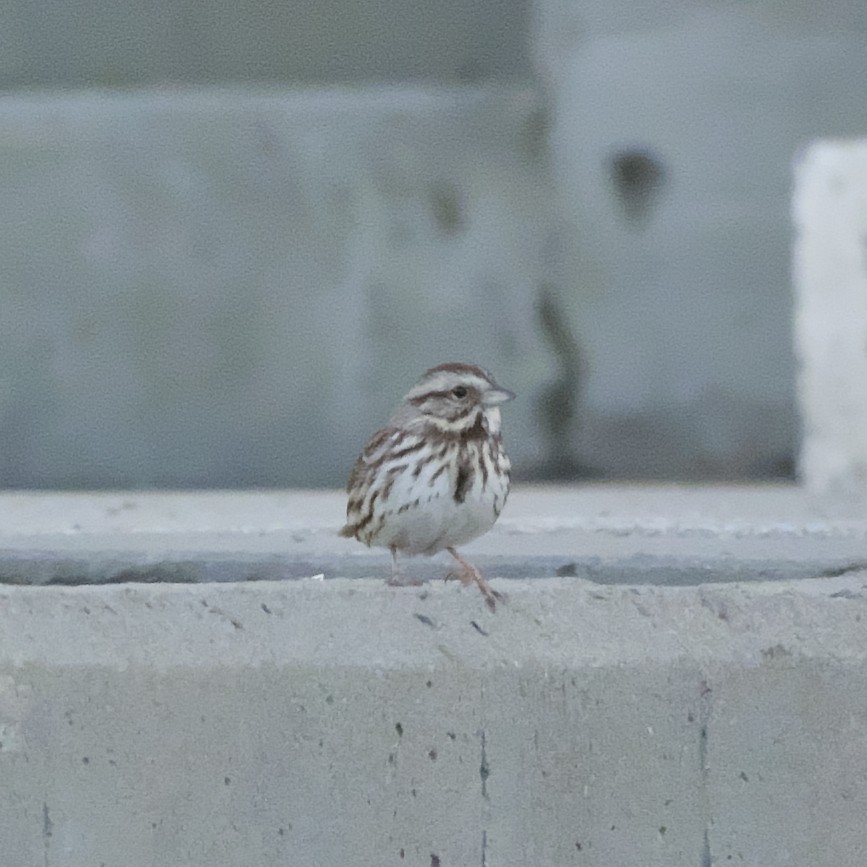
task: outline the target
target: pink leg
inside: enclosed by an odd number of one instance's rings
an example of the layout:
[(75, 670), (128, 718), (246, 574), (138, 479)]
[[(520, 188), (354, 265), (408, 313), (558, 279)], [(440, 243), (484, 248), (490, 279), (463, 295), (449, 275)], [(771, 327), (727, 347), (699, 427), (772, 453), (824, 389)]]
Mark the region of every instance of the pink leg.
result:
[(445, 578), (455, 577), (467, 586), (473, 582), (477, 585), (491, 611), (496, 611), (496, 599), (504, 600), (503, 595), (492, 589), (475, 567), (457, 553), (453, 547), (445, 548), (460, 565), (460, 570), (456, 573), (451, 573)]
[(387, 582), (389, 586), (399, 587), (402, 586), (419, 586), (423, 583), (417, 579), (405, 579), (402, 575), (401, 570), (398, 564), (397, 549), (395, 546), (390, 546), (392, 557), (392, 576)]

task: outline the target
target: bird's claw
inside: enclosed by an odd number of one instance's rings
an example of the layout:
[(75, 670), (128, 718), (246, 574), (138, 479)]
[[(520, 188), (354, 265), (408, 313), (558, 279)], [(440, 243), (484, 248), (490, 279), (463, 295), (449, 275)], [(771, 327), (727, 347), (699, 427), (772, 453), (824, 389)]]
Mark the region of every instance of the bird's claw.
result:
[(486, 585), (485, 589), (480, 588), (485, 598), (485, 601), (489, 609), (493, 612), (496, 610), (496, 601), (503, 603), (508, 599), (506, 595)]
[(444, 577), (444, 581), (455, 580), (459, 580), (464, 586), (468, 586), (473, 583), (477, 585), (484, 598), (487, 607), (493, 612), (496, 611), (496, 601), (505, 602), (507, 598), (506, 595), (495, 590), (476, 572), (468, 570), (450, 570)]

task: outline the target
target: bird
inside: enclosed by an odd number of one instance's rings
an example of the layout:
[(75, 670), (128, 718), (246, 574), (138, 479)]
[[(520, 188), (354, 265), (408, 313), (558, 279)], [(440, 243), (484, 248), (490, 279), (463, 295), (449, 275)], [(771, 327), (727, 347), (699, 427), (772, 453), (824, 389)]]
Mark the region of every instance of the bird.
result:
[(500, 406), (516, 397), (514, 393), (500, 386), (486, 370), (471, 363), (447, 362), (428, 369), (402, 399), (385, 426), (371, 437), (352, 468), (347, 485), (347, 520), (339, 535), (356, 539), (369, 546), (388, 547), (392, 555), (391, 585), (403, 585), (397, 555), (432, 555), (445, 549), (457, 563), (455, 569), (446, 576), (478, 587), (492, 612), (502, 595), (493, 590), (475, 567), (455, 549), (491, 530), (507, 501), (511, 478), (511, 462), (502, 445)]

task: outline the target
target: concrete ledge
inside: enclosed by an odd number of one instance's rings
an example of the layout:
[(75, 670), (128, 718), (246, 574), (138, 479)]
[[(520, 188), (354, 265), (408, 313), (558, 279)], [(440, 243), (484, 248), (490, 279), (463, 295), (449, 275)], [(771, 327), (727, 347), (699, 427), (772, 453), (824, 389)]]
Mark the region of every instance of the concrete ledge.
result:
[[(437, 581), (417, 588), (387, 588), (379, 578), (65, 587), (0, 587), (0, 835), (9, 864), (137, 867), (147, 865), (516, 865), (782, 865), (857, 864), (867, 844), (867, 573), (854, 564), (831, 577), (669, 586), (638, 581), (625, 585), (570, 577), (494, 580), (509, 601), (492, 615), (475, 592)], [(468, 549), (480, 560), (509, 545), (525, 545), (529, 563), (547, 547), (566, 554), (580, 537), (605, 570), (633, 545), (659, 544), (652, 555), (671, 564), (691, 545), (737, 561), (741, 549), (783, 562), (786, 548), (825, 563), (833, 541), (852, 552), (865, 542), (862, 523), (823, 519), (795, 490), (599, 489), (576, 491), (518, 491), (500, 530)], [(337, 495), (130, 495), (128, 507), (101, 513), (111, 498), (43, 498), (17, 495), (17, 526), (5, 497), (6, 550), (26, 554), (25, 539), (42, 537), (49, 553), (64, 539), (77, 540), (82, 561), (88, 557), (83, 538), (105, 541), (112, 521), (118, 550), (129, 553), (131, 539), (173, 537), (164, 550), (218, 550), (195, 535), (197, 529), (252, 560), (296, 533), (321, 545), (325, 564), (343, 543), (332, 536)], [(246, 523), (256, 511), (273, 515), (271, 531)], [(306, 530), (300, 513), (271, 509), (308, 501)], [(366, 556), (370, 575), (387, 563)], [(62, 533), (64, 521), (78, 521), (80, 529)]]
[[(518, 486), (495, 530), (464, 549), (488, 574), (507, 578), (582, 577), (601, 583), (696, 584), (709, 581), (783, 580), (825, 576), (859, 570), (867, 561), (867, 518), (828, 502), (809, 498), (792, 485), (742, 486), (636, 486), (603, 484), (571, 488)], [(344, 516), (345, 495), (328, 491), (288, 491), (279, 492), (241, 492), (65, 494), (23, 492), (0, 494), (0, 583), (59, 584), (172, 581), (183, 582), (386, 576), (390, 568), (388, 554), (336, 536)], [(412, 560), (411, 573), (423, 579), (442, 578), (448, 558)]]

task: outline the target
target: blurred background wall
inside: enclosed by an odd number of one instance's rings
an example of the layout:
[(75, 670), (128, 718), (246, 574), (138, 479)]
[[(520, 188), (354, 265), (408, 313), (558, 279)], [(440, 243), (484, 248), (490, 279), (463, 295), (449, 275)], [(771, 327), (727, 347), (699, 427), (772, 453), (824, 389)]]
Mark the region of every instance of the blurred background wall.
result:
[(108, 2), (67, 0), (5, 5), (0, 49), (0, 484), (10, 487), (341, 485), (361, 444), (423, 369), (448, 359), (476, 360), (521, 396), (506, 414), (508, 445), (522, 479), (587, 478), (759, 479), (791, 476), (798, 439), (791, 332), (789, 197), (792, 159), (817, 136), (863, 134), (867, 126), (867, 7), (859, 2), (802, 3), (450, 0), (440, 3)]

